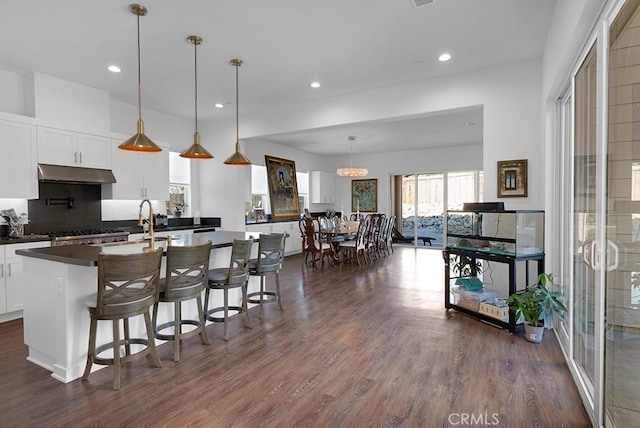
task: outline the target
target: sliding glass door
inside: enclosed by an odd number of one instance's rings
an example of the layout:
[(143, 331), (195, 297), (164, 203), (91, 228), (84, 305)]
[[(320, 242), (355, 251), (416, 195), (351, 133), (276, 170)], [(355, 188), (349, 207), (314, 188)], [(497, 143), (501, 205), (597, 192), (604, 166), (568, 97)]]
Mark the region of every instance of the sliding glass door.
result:
[(405, 237), (413, 239), (414, 245), (419, 244), (424, 245), (427, 243), (419, 238), (424, 237), (431, 238), (431, 246), (442, 246), (444, 209), (444, 174), (441, 172), (406, 175), (402, 175), (402, 233)]
[(595, 315), (596, 301), (595, 297), (596, 277), (596, 196), (596, 128), (597, 48), (593, 45), (575, 76), (575, 123), (573, 149), (574, 181), (573, 198), (573, 232), (572, 248), (574, 256), (572, 260), (573, 266), (573, 309), (572, 313), (573, 331), (573, 358), (578, 368), (583, 381), (587, 386), (592, 399), (594, 394), (595, 360), (595, 344), (596, 324)]
[(609, 73), (607, 165), (606, 183), (607, 189), (606, 239), (608, 251), (608, 259), (605, 286), (606, 297), (605, 352), (605, 391), (604, 402), (606, 415), (613, 425), (620, 427), (639, 426), (640, 421), (640, 211), (640, 1), (635, 0), (627, 2), (611, 25), (609, 35)]
[[(403, 175), (394, 177), (395, 180), (401, 179), (401, 230), (403, 235), (415, 245), (423, 246), (442, 247), (444, 234), (444, 210), (461, 210), (464, 202), (472, 202), (482, 200), (483, 171), (462, 171), (460, 172), (437, 172)], [(426, 240), (420, 238), (431, 238)]]

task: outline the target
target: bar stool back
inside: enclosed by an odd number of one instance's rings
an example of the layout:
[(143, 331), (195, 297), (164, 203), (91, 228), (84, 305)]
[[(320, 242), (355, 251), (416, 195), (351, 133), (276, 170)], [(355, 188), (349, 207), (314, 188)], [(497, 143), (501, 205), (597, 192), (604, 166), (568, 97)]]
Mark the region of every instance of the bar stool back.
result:
[[(114, 366), (114, 390), (120, 389), (120, 378), (121, 364), (150, 354), (156, 366), (161, 367), (162, 365), (156, 351), (153, 335), (151, 319), (149, 310), (157, 300), (158, 284), (162, 255), (162, 248), (153, 251), (133, 254), (98, 254), (98, 283), (97, 298), (88, 303), (91, 321), (90, 326), (89, 343), (86, 366), (82, 379), (88, 379), (93, 363)], [(113, 341), (96, 347), (97, 324), (99, 320), (112, 320)], [(129, 330), (129, 318), (143, 314), (146, 330), (146, 338), (131, 338)], [(113, 350), (113, 358), (103, 358), (98, 355), (109, 349)], [(144, 349), (132, 354), (130, 344), (143, 345)], [(123, 320), (125, 339), (120, 341), (120, 320)], [(121, 357), (121, 348), (124, 344), (125, 354)]]
[[(180, 347), (180, 341), (196, 334), (200, 334), (203, 344), (210, 344), (205, 327), (205, 321), (201, 296), (207, 280), (211, 247), (211, 240), (205, 244), (194, 246), (167, 246), (166, 273), (165, 278), (161, 278), (159, 284), (159, 298), (153, 309), (153, 317), (154, 335), (157, 339), (174, 341), (174, 361), (179, 361)], [(174, 320), (157, 325), (159, 304), (164, 302), (173, 303), (174, 309)], [(198, 314), (198, 320), (182, 318), (182, 302), (196, 299)], [(163, 334), (162, 331), (169, 328), (173, 329), (173, 334)], [(184, 331), (183, 326), (190, 325), (196, 327), (188, 331)]]
[[(224, 322), (224, 339), (228, 341), (228, 327), (229, 309), (238, 313), (244, 313), (245, 321), (248, 327), (252, 328), (251, 322), (248, 315), (247, 298), (247, 284), (249, 276), (249, 262), (253, 240), (234, 240), (231, 255), (230, 264), (228, 268), (218, 268), (209, 270), (208, 277), (208, 285), (205, 292), (205, 316), (207, 320), (215, 322)], [(224, 293), (224, 306), (208, 309), (210, 289), (221, 289)], [(242, 289), (242, 299), (241, 306), (229, 306), (229, 298), (228, 293), (230, 289), (239, 287)], [(216, 317), (212, 315), (218, 312), (224, 312), (224, 317)]]
[[(285, 249), (286, 234), (261, 234), (259, 239), (258, 258), (250, 260), (249, 269), (250, 276), (260, 276), (260, 291), (248, 294), (248, 302), (260, 304), (259, 315), (261, 319), (264, 314), (263, 303), (277, 302), (281, 311), (284, 311), (281, 301), (279, 278), (279, 273), (283, 265)], [(265, 291), (265, 276), (272, 273), (275, 277), (275, 291)]]

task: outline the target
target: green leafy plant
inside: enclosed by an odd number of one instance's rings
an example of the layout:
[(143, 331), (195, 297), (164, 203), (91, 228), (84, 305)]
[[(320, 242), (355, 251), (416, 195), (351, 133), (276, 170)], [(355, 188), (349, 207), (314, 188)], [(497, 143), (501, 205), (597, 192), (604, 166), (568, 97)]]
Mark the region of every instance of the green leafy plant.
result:
[(459, 276), (469, 276), (474, 275), (481, 271), (482, 267), (480, 261), (464, 255), (453, 255), (451, 267), (454, 273)]
[(184, 202), (175, 202), (173, 205), (173, 206), (176, 212), (177, 211), (184, 212), (185, 208), (189, 205)]
[(510, 309), (515, 311), (516, 320), (522, 316), (526, 323), (539, 327), (544, 326), (544, 321), (553, 315), (563, 320), (567, 310), (563, 295), (559, 292), (550, 291), (547, 287), (547, 284), (556, 285), (551, 274), (541, 273), (537, 278), (536, 284), (529, 286), (524, 290), (511, 294), (508, 298), (506, 302)]

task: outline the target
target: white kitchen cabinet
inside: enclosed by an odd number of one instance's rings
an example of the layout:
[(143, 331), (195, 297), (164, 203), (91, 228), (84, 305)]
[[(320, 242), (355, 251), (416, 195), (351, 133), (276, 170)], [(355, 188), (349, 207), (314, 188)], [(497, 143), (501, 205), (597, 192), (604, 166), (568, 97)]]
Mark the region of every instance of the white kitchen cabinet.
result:
[(112, 184), (103, 185), (103, 198), (127, 200), (135, 199), (169, 200), (169, 153), (166, 148), (159, 152), (138, 152), (118, 149), (123, 140), (112, 140), (111, 152), (112, 164), (112, 170), (117, 182)]
[(38, 126), (38, 162), (45, 164), (107, 169), (111, 169), (111, 139), (107, 137), (81, 133), (65, 130)]
[(313, 203), (334, 203), (335, 183), (335, 178), (333, 174), (321, 171), (310, 171), (311, 201)]
[(286, 233), (288, 235), (285, 241), (285, 255), (289, 255), (296, 254), (301, 252), (301, 240), (297, 221), (293, 222), (286, 222), (266, 223), (252, 224), (246, 225), (246, 232), (273, 233)]
[(23, 249), (47, 247), (50, 245), (49, 241), (44, 241), (40, 242), (0, 245), (0, 314), (9, 314), (0, 317), (0, 321), (5, 321), (22, 317), (20, 312), (23, 308), (24, 299), (23, 292), (23, 257), (15, 254), (16, 250)]
[(0, 173), (0, 198), (38, 199), (37, 160), (36, 126), (10, 121), (0, 120), (0, 157), (3, 163)]

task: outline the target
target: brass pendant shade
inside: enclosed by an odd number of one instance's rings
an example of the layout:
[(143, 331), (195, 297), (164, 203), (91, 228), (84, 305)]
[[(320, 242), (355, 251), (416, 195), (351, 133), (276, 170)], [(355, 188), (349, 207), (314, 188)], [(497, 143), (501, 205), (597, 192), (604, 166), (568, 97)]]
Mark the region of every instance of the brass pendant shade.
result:
[(348, 138), (350, 142), (350, 162), (349, 167), (338, 168), (336, 172), (338, 176), (347, 177), (362, 177), (368, 175), (368, 169), (360, 167), (352, 167), (352, 152), (353, 142), (356, 137), (354, 136), (349, 136)]
[(126, 150), (148, 152), (158, 152), (163, 150), (144, 134), (144, 124), (142, 120), (141, 108), (141, 82), (140, 37), (140, 16), (144, 16), (148, 13), (145, 7), (138, 4), (131, 4), (129, 7), (130, 11), (137, 16), (137, 48), (138, 70), (138, 112), (137, 133), (119, 146), (120, 149)]
[(192, 145), (180, 154), (180, 157), (194, 159), (210, 159), (214, 157), (200, 144), (200, 136), (198, 132), (198, 112), (197, 107), (198, 103), (197, 78), (197, 46), (202, 43), (202, 38), (195, 35), (191, 35), (186, 40), (194, 45), (194, 58), (195, 104), (195, 131)]
[(229, 158), (224, 161), (224, 164), (231, 165), (251, 165), (251, 161), (244, 155), (240, 152), (239, 133), (239, 112), (238, 79), (238, 69), (243, 63), (243, 61), (239, 59), (231, 59), (230, 64), (236, 67), (236, 137), (235, 152)]

